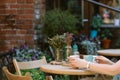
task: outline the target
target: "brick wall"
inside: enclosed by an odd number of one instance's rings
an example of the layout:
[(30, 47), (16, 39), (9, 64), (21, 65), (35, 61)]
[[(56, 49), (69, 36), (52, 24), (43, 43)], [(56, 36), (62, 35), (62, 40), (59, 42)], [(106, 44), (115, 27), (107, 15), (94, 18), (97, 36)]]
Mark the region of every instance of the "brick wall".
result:
[(18, 46), (24, 44), (26, 42), (27, 42), (29, 46), (33, 47), (34, 46), (34, 42), (33, 38), (34, 34), (34, 29), (33, 25), (34, 19), (34, 0), (0, 0), (0, 52), (9, 50), (11, 48), (15, 46)]

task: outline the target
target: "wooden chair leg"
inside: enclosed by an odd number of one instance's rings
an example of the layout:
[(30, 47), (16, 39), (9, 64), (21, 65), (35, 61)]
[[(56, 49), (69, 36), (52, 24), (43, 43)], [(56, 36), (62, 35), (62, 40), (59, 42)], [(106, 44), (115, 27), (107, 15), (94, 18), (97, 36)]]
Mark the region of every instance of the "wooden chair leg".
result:
[(101, 74), (96, 74), (93, 80), (99, 80), (100, 77), (101, 79), (102, 80), (106, 80), (107, 77), (105, 75)]
[(53, 77), (51, 76), (46, 76), (46, 80), (53, 80)]
[(96, 74), (94, 78), (93, 79), (93, 80), (97, 80), (97, 79), (99, 75), (100, 74)]

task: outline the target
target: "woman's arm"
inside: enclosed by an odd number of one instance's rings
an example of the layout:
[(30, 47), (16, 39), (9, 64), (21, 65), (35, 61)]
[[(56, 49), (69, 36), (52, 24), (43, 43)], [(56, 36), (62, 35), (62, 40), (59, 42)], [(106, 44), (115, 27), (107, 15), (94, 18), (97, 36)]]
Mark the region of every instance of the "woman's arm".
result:
[(106, 74), (111, 75), (115, 75), (120, 74), (120, 59), (119, 61), (111, 65), (112, 64), (104, 64), (94, 63), (90, 63), (89, 69), (92, 71), (94, 71), (98, 73)]
[[(89, 66), (89, 70), (99, 73), (103, 74), (112, 75), (120, 74), (120, 59), (119, 61), (111, 65), (112, 64), (102, 64), (90, 62)], [(69, 58), (69, 62), (71, 67), (76, 68), (87, 68), (88, 66), (88, 61), (83, 60), (85, 59), (73, 58)]]

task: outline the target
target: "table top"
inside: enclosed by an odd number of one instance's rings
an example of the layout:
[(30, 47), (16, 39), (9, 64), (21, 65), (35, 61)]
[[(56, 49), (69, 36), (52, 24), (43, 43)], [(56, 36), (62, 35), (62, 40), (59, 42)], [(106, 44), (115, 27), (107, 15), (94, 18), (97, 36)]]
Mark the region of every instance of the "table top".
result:
[(97, 53), (101, 55), (108, 56), (120, 56), (120, 49), (106, 49), (104, 50), (98, 50)]
[(97, 73), (84, 69), (74, 69), (68, 66), (58, 65), (45, 64), (45, 65), (40, 66), (40, 70), (46, 73), (55, 74), (68, 75), (94, 75)]

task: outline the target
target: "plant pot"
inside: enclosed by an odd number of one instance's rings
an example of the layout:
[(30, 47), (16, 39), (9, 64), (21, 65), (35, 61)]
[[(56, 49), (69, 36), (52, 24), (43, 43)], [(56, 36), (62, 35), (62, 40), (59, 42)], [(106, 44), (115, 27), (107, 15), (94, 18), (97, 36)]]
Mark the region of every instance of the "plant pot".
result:
[(106, 49), (110, 48), (110, 46), (111, 40), (109, 39), (104, 39), (101, 41), (102, 47), (102, 48)]
[(91, 30), (90, 34), (90, 38), (93, 39), (97, 37), (98, 31), (96, 30)]

